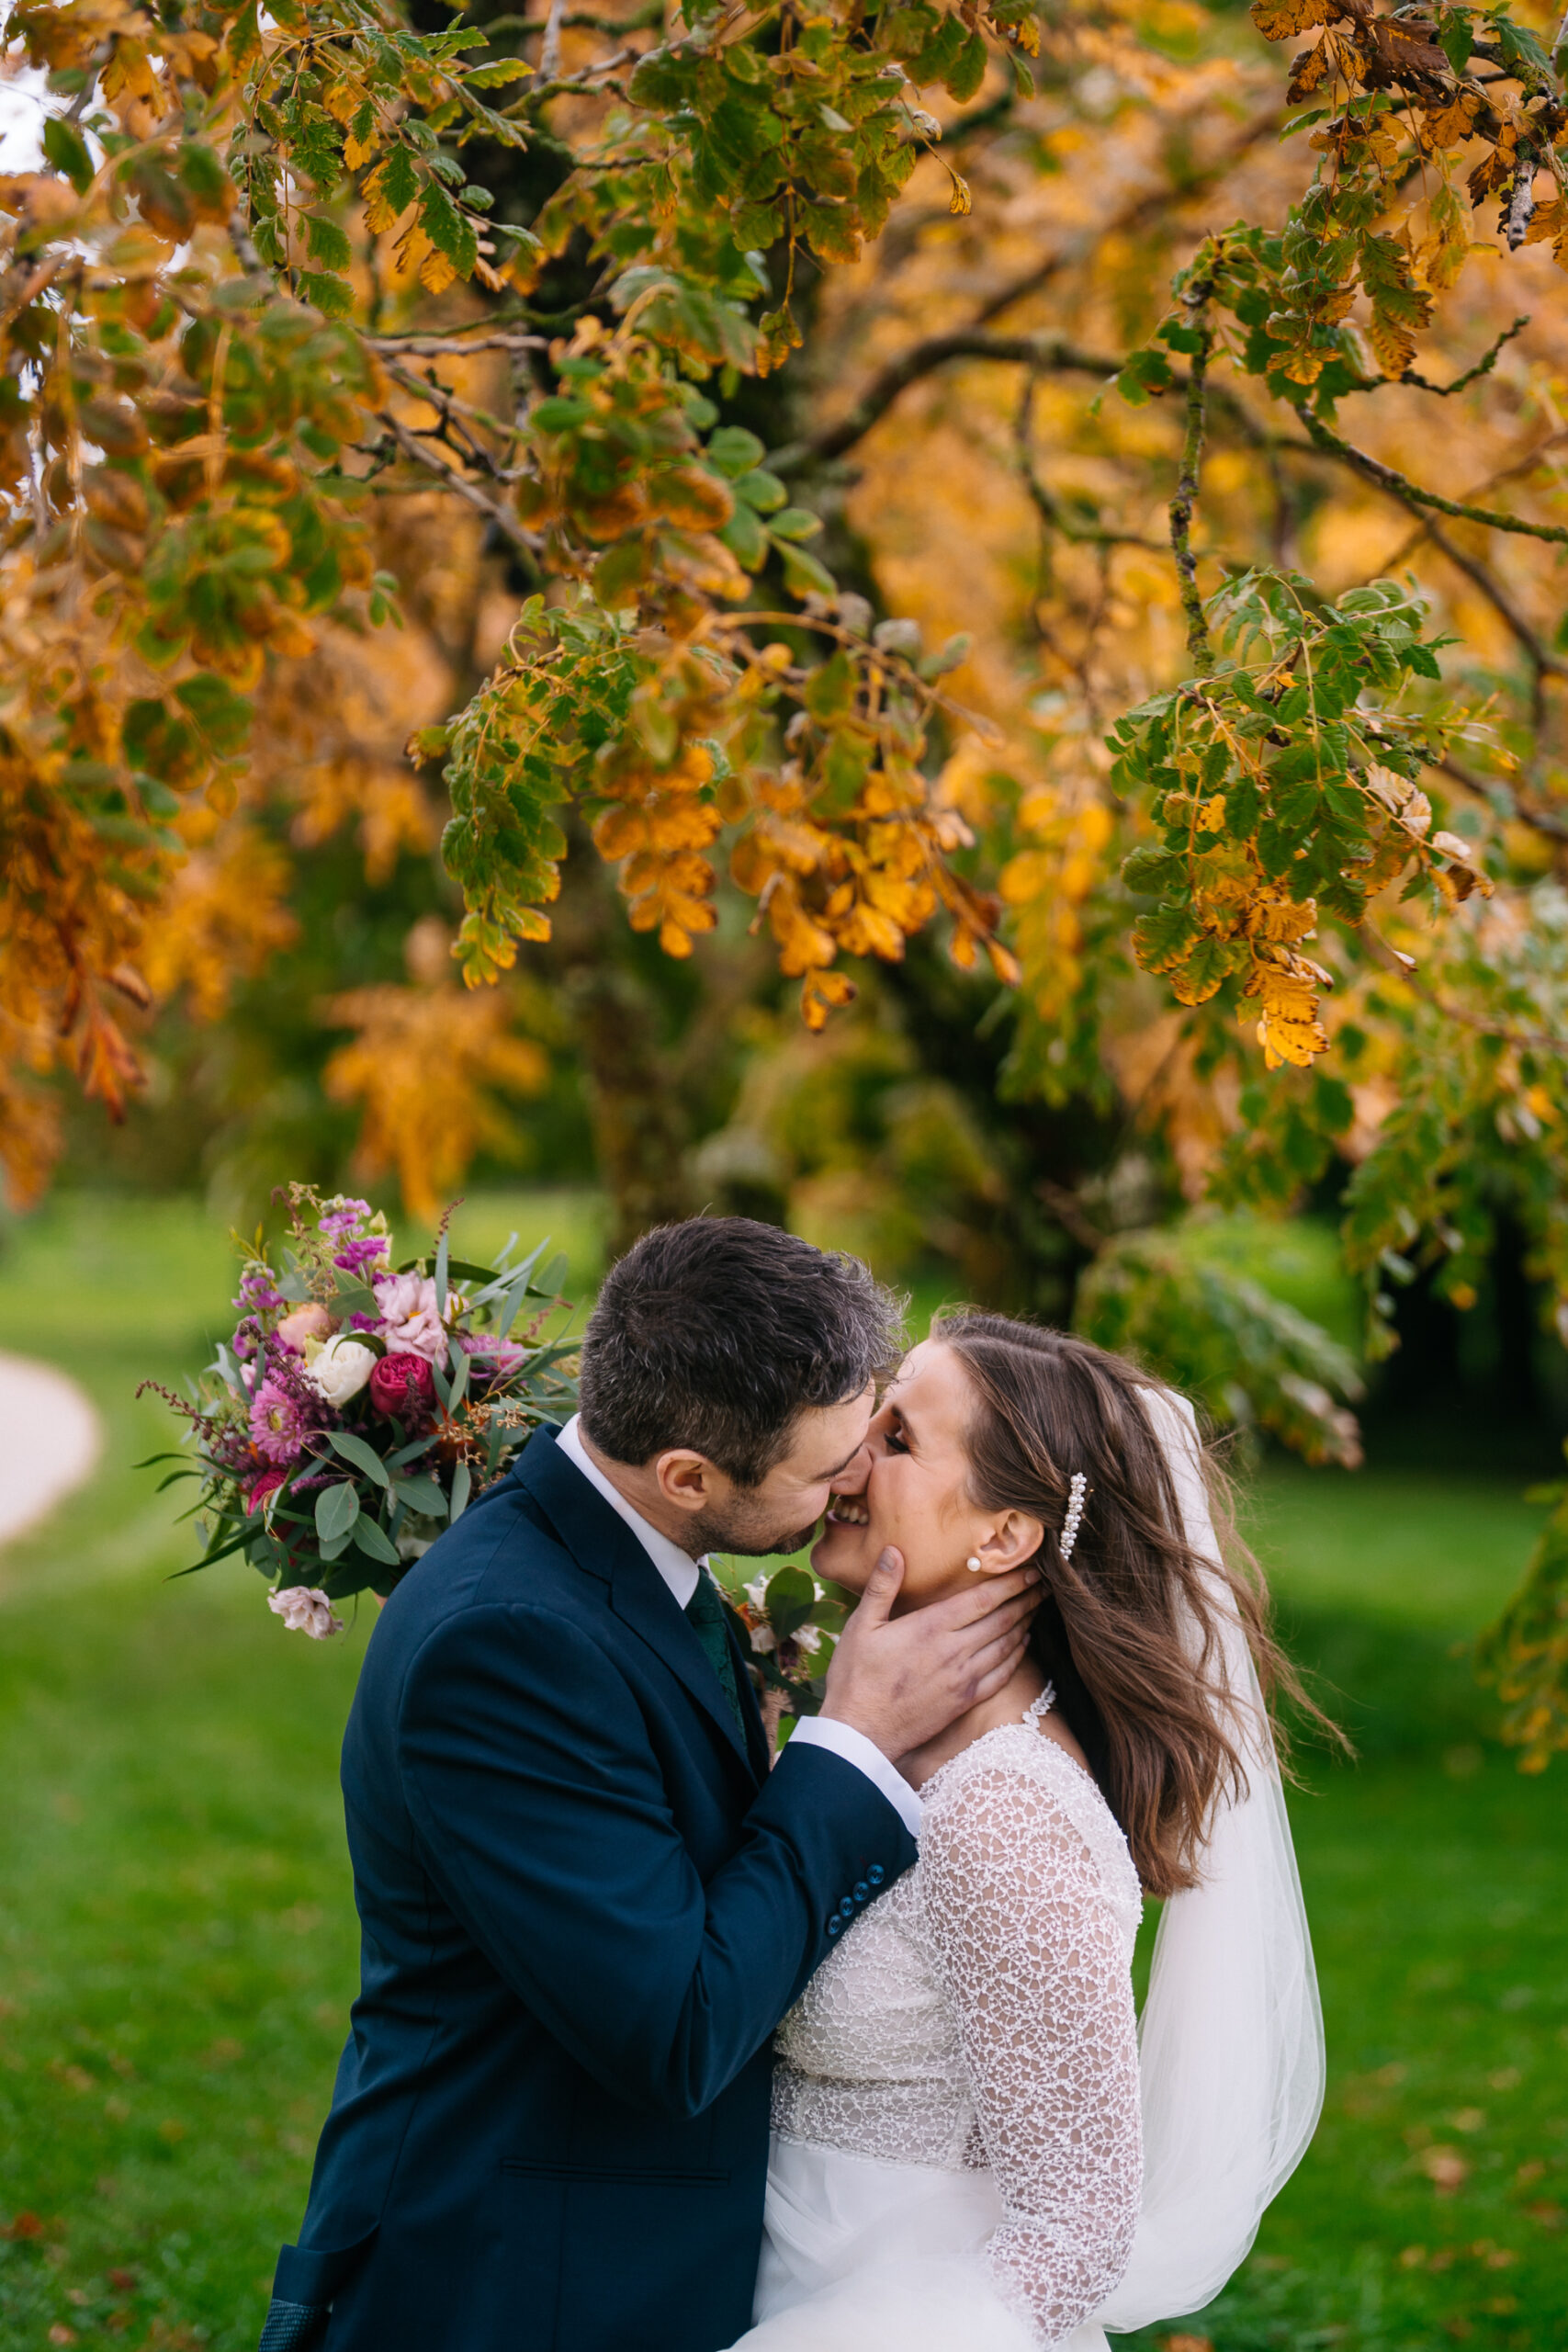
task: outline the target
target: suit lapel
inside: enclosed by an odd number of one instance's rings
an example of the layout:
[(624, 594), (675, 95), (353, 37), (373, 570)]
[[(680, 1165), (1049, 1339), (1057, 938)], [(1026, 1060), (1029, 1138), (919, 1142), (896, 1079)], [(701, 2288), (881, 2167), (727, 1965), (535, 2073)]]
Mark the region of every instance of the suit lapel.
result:
[(728, 1747), (754, 1779), (762, 1778), (766, 1760), (761, 1724), (743, 1666), (737, 1664), (748, 1724), (743, 1743), (719, 1681), (677, 1601), (633, 1532), (555, 1444), (557, 1430), (547, 1424), (535, 1432), (513, 1472), (544, 1510), (579, 1566), (609, 1585), (611, 1605), (618, 1618), (651, 1649), (724, 1736)]

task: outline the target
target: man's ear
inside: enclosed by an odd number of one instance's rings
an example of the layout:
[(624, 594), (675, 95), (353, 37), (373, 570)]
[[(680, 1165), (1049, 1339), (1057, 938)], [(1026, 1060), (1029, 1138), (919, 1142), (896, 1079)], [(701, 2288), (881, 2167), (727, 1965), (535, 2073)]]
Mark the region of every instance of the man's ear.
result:
[(710, 1505), (715, 1498), (716, 1472), (713, 1464), (691, 1448), (670, 1449), (656, 1457), (652, 1466), (661, 1498), (674, 1509), (695, 1514)]
[(1043, 1524), (1037, 1517), (1010, 1508), (981, 1547), (979, 1555), (984, 1571), (997, 1575), (1024, 1565), (1042, 1546), (1044, 1535)]

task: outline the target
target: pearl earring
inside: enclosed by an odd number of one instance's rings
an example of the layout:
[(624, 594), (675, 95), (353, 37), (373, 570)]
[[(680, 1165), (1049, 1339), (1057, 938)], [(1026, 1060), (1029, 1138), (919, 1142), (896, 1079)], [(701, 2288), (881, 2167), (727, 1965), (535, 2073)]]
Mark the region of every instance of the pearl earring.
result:
[(981, 1569), (982, 1564), (979, 1555), (971, 1555), (965, 1562), (966, 1568), (972, 1572), (977, 1572)]

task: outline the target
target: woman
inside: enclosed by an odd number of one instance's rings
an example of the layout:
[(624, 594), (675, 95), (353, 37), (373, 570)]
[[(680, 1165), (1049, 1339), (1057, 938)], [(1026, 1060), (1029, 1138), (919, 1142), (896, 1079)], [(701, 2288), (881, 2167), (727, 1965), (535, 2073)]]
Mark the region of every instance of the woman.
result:
[[(812, 1561), (829, 1582), (858, 1591), (887, 1546), (904, 1555), (904, 1609), (1038, 1558), (1049, 1587), (1030, 1655), (1008, 1688), (903, 1764), (924, 1801), (919, 1867), (850, 1926), (781, 2030), (764, 2249), (750, 2352), (1105, 2352), (1104, 2325), (1125, 2330), (1201, 2308), (1247, 2251), (1263, 2208), (1301, 2157), (1322, 2103), (1322, 2041), (1312, 1960), (1261, 1687), (1295, 1686), (1269, 1636), (1260, 1593), (1224, 1566), (1213, 1535), (1191, 1408), (1085, 1341), (996, 1317), (964, 1314), (944, 1321), (908, 1357), (874, 1424), (863, 1487), (838, 1497)], [(1140, 2034), (1129, 1972), (1142, 1885), (1165, 1904)]]

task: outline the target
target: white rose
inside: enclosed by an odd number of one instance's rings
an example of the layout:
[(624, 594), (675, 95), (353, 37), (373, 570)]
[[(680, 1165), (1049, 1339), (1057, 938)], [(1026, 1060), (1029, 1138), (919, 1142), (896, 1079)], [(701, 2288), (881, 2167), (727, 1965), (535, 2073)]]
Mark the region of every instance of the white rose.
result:
[(306, 1632), (312, 1639), (324, 1639), (343, 1630), (343, 1622), (336, 1617), (326, 1594), (319, 1589), (294, 1587), (269, 1593), (266, 1600), (269, 1609), (282, 1618), (288, 1630)]
[(308, 1364), (307, 1376), (325, 1400), (334, 1408), (342, 1408), (367, 1385), (377, 1361), (375, 1351), (362, 1342), (339, 1334), (327, 1340)]

